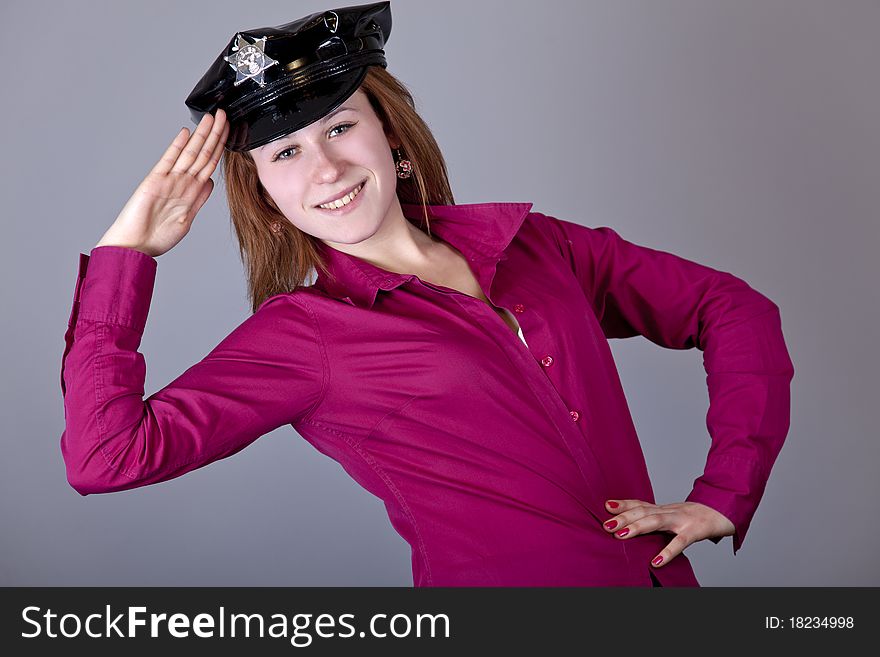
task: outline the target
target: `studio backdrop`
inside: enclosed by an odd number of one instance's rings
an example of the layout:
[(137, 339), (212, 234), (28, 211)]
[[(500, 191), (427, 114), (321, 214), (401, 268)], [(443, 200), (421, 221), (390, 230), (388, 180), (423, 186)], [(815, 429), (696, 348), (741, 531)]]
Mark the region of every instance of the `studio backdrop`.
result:
[[(794, 371), (790, 430), (742, 549), (734, 556), (730, 539), (693, 544), (686, 551), (703, 586), (879, 585), (876, 503), (880, 492), (877, 404), (880, 169), (879, 3), (859, 0), (682, 0), (501, 2), (393, 0), (394, 34), (386, 49), (390, 71), (408, 86), (445, 155), (456, 203), (531, 202), (534, 210), (590, 227), (609, 226), (631, 242), (670, 252), (736, 275), (778, 304)], [(58, 443), (65, 425), (59, 370), (80, 255), (89, 253), (181, 126), (193, 127), (183, 100), (222, 46), (240, 28), (280, 24), (333, 4), (282, 1), (16, 2), (0, 8), (0, 60), (6, 63), (0, 107), (2, 223), (2, 448), (0, 466), (0, 585), (56, 585), (412, 585), (409, 546), (394, 532), (382, 504), (288, 426), (264, 436), (236, 455), (170, 481), (125, 492), (82, 497), (68, 484)], [(217, 187), (181, 246), (158, 258), (157, 279), (141, 350), (147, 363), (146, 396), (162, 388), (199, 360), (249, 315), (244, 276), (219, 174)], [(610, 341), (659, 503), (682, 501), (703, 469), (709, 444), (705, 374), (699, 350), (666, 350), (641, 337)]]

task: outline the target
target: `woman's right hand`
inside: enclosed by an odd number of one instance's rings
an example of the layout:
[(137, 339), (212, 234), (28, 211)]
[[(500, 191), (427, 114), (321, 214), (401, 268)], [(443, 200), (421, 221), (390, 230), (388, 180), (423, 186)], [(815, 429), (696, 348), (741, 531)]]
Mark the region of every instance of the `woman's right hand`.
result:
[(191, 137), (188, 128), (182, 128), (159, 161), (137, 188), (116, 219), (96, 246), (121, 246), (135, 249), (154, 257), (164, 254), (181, 241), (188, 233), (196, 215), (209, 197), (214, 187), (211, 177), (222, 155), (230, 127), (224, 110), (218, 109), (215, 116), (206, 113)]

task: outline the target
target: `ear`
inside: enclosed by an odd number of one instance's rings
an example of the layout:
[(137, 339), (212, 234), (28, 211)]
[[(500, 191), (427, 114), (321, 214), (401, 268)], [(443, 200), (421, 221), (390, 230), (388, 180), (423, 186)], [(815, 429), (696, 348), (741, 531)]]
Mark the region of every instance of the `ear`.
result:
[(391, 149), (396, 149), (400, 147), (401, 143), (399, 139), (392, 133), (386, 133), (386, 138), (388, 142)]

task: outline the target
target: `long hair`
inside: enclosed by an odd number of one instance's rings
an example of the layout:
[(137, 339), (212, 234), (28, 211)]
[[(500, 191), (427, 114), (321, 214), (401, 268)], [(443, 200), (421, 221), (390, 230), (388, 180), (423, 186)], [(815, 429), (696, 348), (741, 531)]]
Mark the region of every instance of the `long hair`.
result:
[[(288, 292), (305, 283), (313, 269), (328, 274), (317, 246), (317, 238), (300, 230), (284, 216), (260, 182), (254, 161), (248, 151), (237, 152), (226, 150), (222, 169), (231, 219), (239, 245), (240, 256), (247, 272), (248, 294), (253, 314), (267, 298), (277, 294)], [(412, 95), (405, 85), (380, 66), (369, 66), (367, 74), (360, 88), (367, 96), (387, 135), (394, 134), (399, 141), (401, 153), (414, 164), (412, 175), (406, 179), (397, 178), (397, 195), (400, 202), (422, 205), (425, 227), (430, 236), (430, 228), (426, 206), (454, 204), (444, 158), (429, 128), (416, 111)], [(280, 228), (276, 233), (272, 228), (276, 221)]]

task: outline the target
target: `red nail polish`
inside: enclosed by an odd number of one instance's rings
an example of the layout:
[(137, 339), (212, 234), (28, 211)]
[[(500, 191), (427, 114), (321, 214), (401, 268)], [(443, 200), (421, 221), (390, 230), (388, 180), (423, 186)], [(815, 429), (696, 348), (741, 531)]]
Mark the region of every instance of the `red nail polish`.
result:
[(608, 501), (607, 503), (610, 508), (618, 508), (619, 506), (619, 504), (617, 502), (613, 501)]
[(629, 530), (630, 529), (626, 528), (617, 533), (618, 538), (619, 537), (624, 537), (629, 534)]
[(656, 566), (663, 562), (663, 557), (661, 556), (657, 556), (651, 563)]
[(617, 521), (615, 520), (611, 520), (607, 522), (606, 522), (604, 526), (609, 530), (613, 530), (617, 525)]

